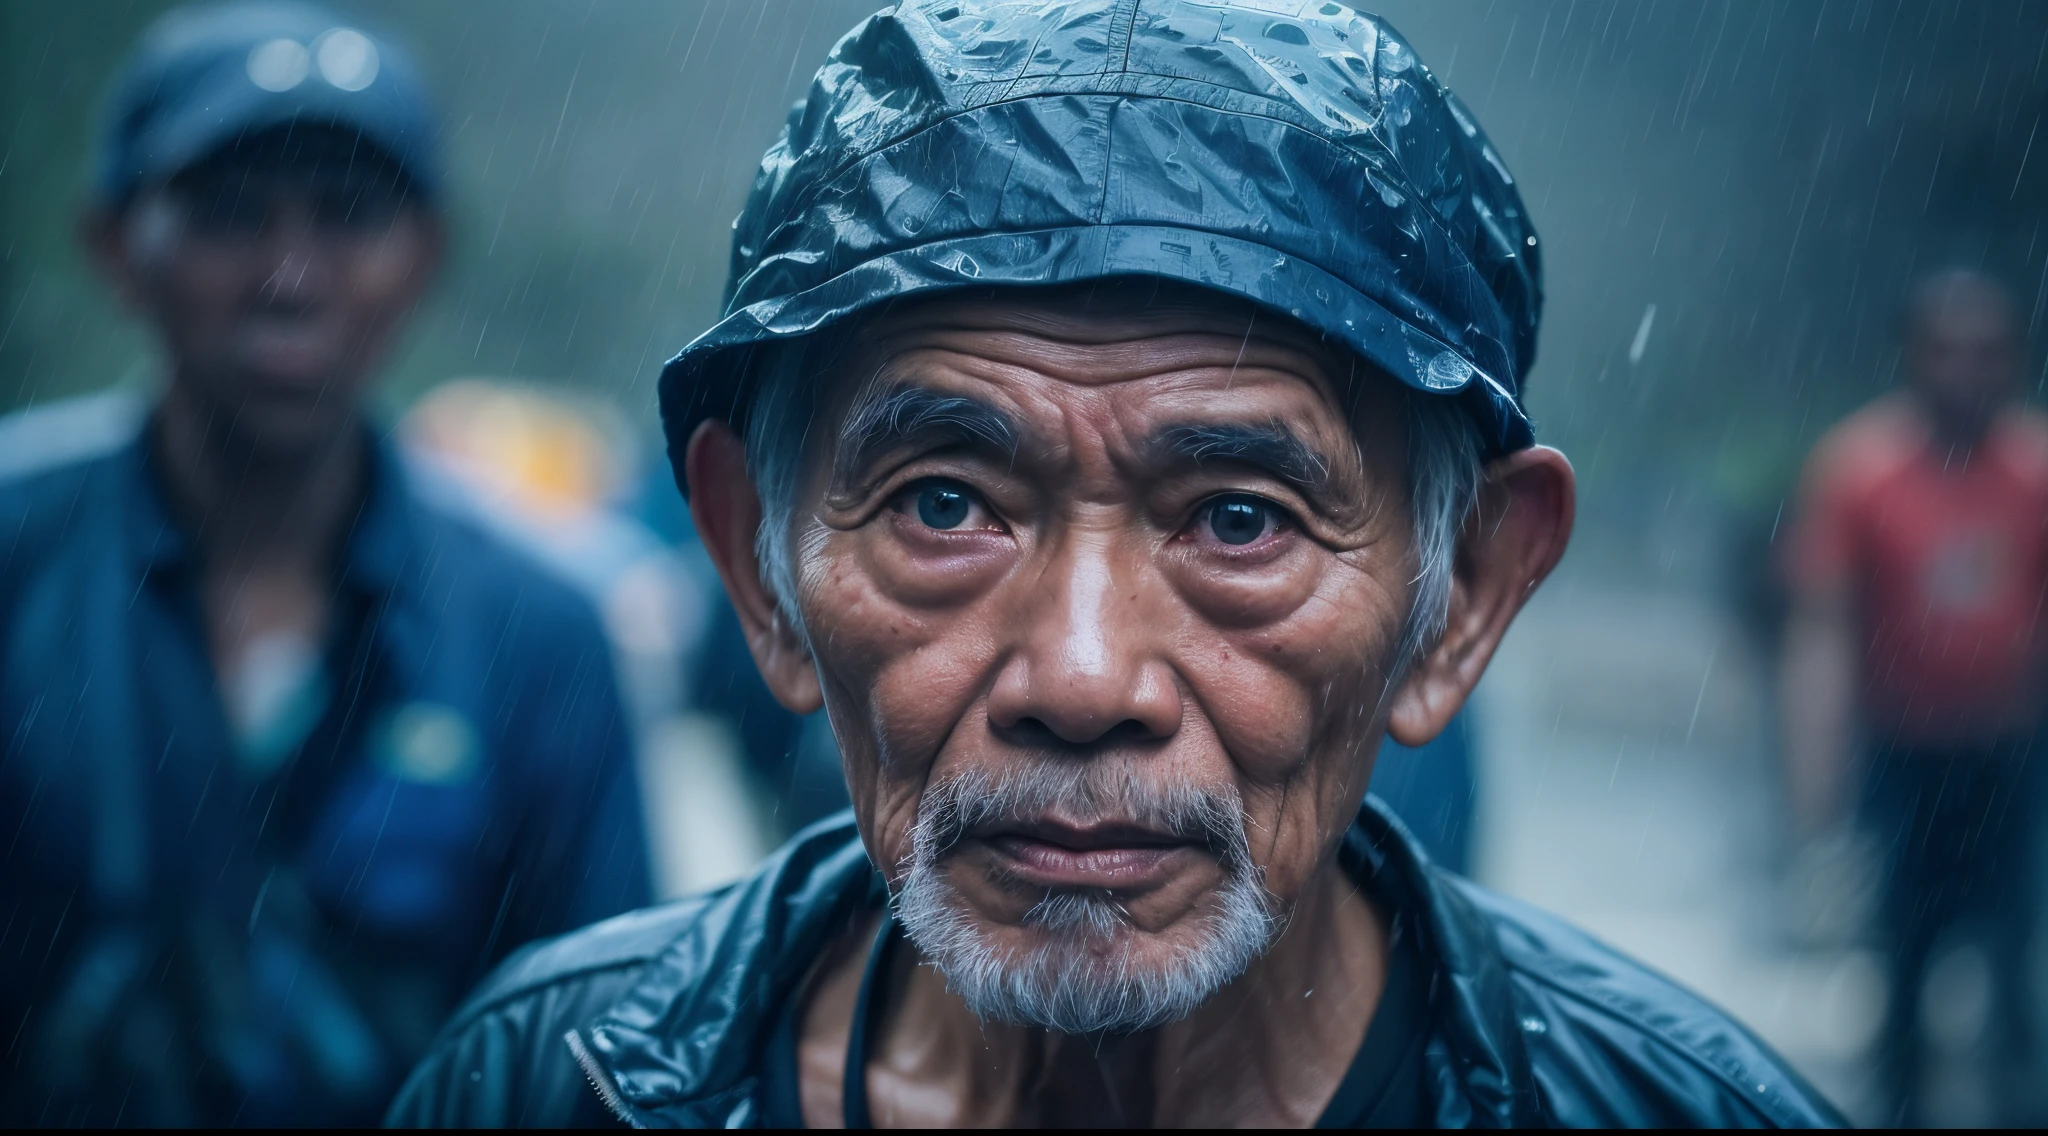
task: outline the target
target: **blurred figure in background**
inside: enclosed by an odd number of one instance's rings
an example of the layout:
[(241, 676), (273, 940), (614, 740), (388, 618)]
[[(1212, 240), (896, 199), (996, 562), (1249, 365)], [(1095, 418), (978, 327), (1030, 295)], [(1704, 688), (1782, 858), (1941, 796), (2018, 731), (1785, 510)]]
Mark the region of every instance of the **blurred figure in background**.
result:
[(110, 397), (34, 411), (0, 425), (0, 815), (10, 842), (0, 889), (1, 1024), (10, 1039), (0, 1116), (12, 1124), (374, 1123), (390, 1093), (474, 977), (520, 942), (645, 902), (646, 864), (627, 733), (607, 645), (590, 604), (518, 552), (423, 501), (359, 407), (369, 377), (434, 274), (444, 245), (433, 121), (414, 70), (391, 46), (309, 6), (257, 4), (176, 11), (151, 28), (117, 87), (85, 235), (98, 266), (163, 347), (166, 384), (149, 404)]
[[(728, 669), (731, 661), (706, 648), (705, 631), (714, 610), (730, 611), (717, 575), (681, 508), (652, 506), (650, 498), (678, 501), (665, 457), (653, 485), (645, 474), (649, 456), (637, 433), (608, 399), (564, 386), (500, 378), (469, 377), (443, 383), (409, 407), (394, 432), (424, 495), (537, 557), (596, 605), (617, 666), (622, 697), (632, 722), (656, 897), (671, 898), (707, 890), (745, 876), (787, 833), (787, 816), (743, 751), (740, 731), (750, 723), (746, 708), (725, 697), (696, 698), (698, 668)], [(831, 787), (844, 799), (835, 753)], [(754, 673), (743, 643), (736, 660)], [(769, 701), (792, 726), (798, 721)]]
[(780, 706), (759, 674), (736, 612), (722, 593), (711, 598), (713, 613), (694, 668), (692, 702), (722, 719), (737, 740), (754, 781), (767, 792), (775, 830), (782, 839), (851, 805), (836, 743), (822, 713), (799, 717)]
[(2017, 402), (2025, 351), (2014, 302), (1998, 283), (1976, 271), (1950, 270), (1928, 277), (1910, 294), (1903, 357), (1909, 389), (1858, 412), (1821, 441), (1806, 471), (1790, 566), (1793, 597), (1783, 673), (1788, 776), (1796, 822), (1807, 837), (1819, 836), (1845, 819), (1860, 772), (1866, 821), (1885, 851), (1882, 923), (1894, 963), (1879, 1073), (1898, 1123), (1920, 1122), (1925, 1060), (1919, 1014), (1923, 981), (1936, 946), (1973, 923), (1991, 955), (1993, 1049), (2010, 1121), (2030, 1060), (2023, 964), (2031, 924), (2030, 835), (2039, 797), (2029, 767), (2043, 703), (2042, 603), (2048, 592), (2048, 421)]
[(1420, 747), (1405, 747), (1390, 737), (1383, 740), (1368, 789), (1405, 823), (1435, 863), (1462, 876), (1471, 874), (1474, 819), (1478, 789), (1473, 733), (1468, 705), (1431, 741)]

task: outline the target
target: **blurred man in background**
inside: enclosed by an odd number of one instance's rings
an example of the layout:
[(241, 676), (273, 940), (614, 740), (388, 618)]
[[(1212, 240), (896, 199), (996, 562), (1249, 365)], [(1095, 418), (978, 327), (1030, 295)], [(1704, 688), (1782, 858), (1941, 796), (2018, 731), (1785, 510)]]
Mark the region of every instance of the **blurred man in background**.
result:
[(1909, 297), (1903, 358), (1909, 389), (1866, 408), (1832, 430), (1809, 460), (1791, 566), (1794, 598), (1783, 673), (1790, 788), (1797, 821), (1809, 837), (1836, 825), (1849, 809), (1853, 770), (1861, 768), (1867, 820), (1886, 849), (1884, 925), (1895, 960), (1879, 1080), (1892, 1093), (1895, 1122), (1921, 1120), (1920, 991), (1930, 957), (1942, 938), (1976, 916), (1993, 957), (1993, 1018), (2007, 1082), (2023, 1077), (2028, 1052), (2022, 963), (2031, 921), (2028, 838), (2037, 804), (2028, 769), (2043, 702), (2042, 602), (2048, 594), (2048, 421), (2017, 403), (2025, 349), (2010, 293), (1981, 272), (1950, 269), (1923, 280)]
[(84, 236), (98, 267), (163, 346), (166, 384), (147, 406), (110, 396), (0, 422), (0, 823), (9, 841), (0, 893), (1, 1005), (8, 1042), (0, 1118), (15, 1123), (247, 1124), (371, 1122), (458, 996), (492, 962), (522, 941), (644, 902), (647, 870), (627, 736), (605, 641), (587, 602), (503, 545), (424, 503), (359, 407), (368, 379), (436, 271), (444, 241), (434, 124), (414, 69), (391, 46), (309, 6), (257, 4), (175, 12), (150, 29), (116, 89)]

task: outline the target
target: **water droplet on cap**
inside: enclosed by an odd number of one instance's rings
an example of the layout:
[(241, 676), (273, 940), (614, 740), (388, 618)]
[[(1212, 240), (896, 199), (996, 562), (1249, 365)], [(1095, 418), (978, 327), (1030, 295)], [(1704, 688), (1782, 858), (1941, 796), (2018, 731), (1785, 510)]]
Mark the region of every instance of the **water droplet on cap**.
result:
[(280, 38), (265, 42), (251, 51), (246, 62), (246, 70), (250, 81), (263, 90), (280, 93), (294, 88), (306, 78), (310, 69), (310, 57), (305, 46), (290, 38)]
[(364, 33), (345, 27), (328, 30), (315, 41), (313, 55), (323, 78), (338, 89), (351, 92), (363, 90), (373, 83), (379, 71), (380, 59), (375, 45)]
[(1453, 352), (1443, 351), (1433, 356), (1429, 361), (1421, 377), (1424, 385), (1433, 390), (1454, 390), (1463, 387), (1473, 375), (1474, 367)]

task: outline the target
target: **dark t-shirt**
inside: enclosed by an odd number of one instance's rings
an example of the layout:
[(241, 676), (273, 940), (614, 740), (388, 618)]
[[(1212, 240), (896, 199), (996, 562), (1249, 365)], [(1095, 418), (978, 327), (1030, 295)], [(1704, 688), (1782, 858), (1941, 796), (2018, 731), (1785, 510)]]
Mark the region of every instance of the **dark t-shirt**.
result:
[(1366, 1034), (1337, 1089), (1317, 1121), (1316, 1128), (1409, 1128), (1426, 1126), (1429, 1116), (1423, 1091), (1422, 1055), (1428, 1027), (1430, 983), (1412, 925), (1412, 916), (1394, 920), (1386, 984)]

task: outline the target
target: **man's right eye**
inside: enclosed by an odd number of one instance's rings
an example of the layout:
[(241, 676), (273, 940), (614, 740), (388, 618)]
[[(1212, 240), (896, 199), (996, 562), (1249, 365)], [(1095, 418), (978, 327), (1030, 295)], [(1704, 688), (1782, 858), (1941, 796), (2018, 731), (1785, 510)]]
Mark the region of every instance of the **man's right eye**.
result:
[(214, 238), (228, 237), (251, 238), (263, 235), (270, 218), (269, 202), (260, 200), (227, 199), (214, 202), (192, 209), (189, 224), (194, 232)]
[(1236, 493), (1213, 498), (1203, 509), (1201, 519), (1210, 536), (1224, 546), (1242, 547), (1254, 544), (1276, 532), (1288, 517), (1285, 511), (1267, 499), (1252, 494)]
[(918, 487), (914, 496), (915, 510), (920, 521), (928, 527), (939, 530), (955, 529), (965, 522), (972, 513), (974, 502), (972, 497), (963, 487), (943, 482), (933, 482)]

